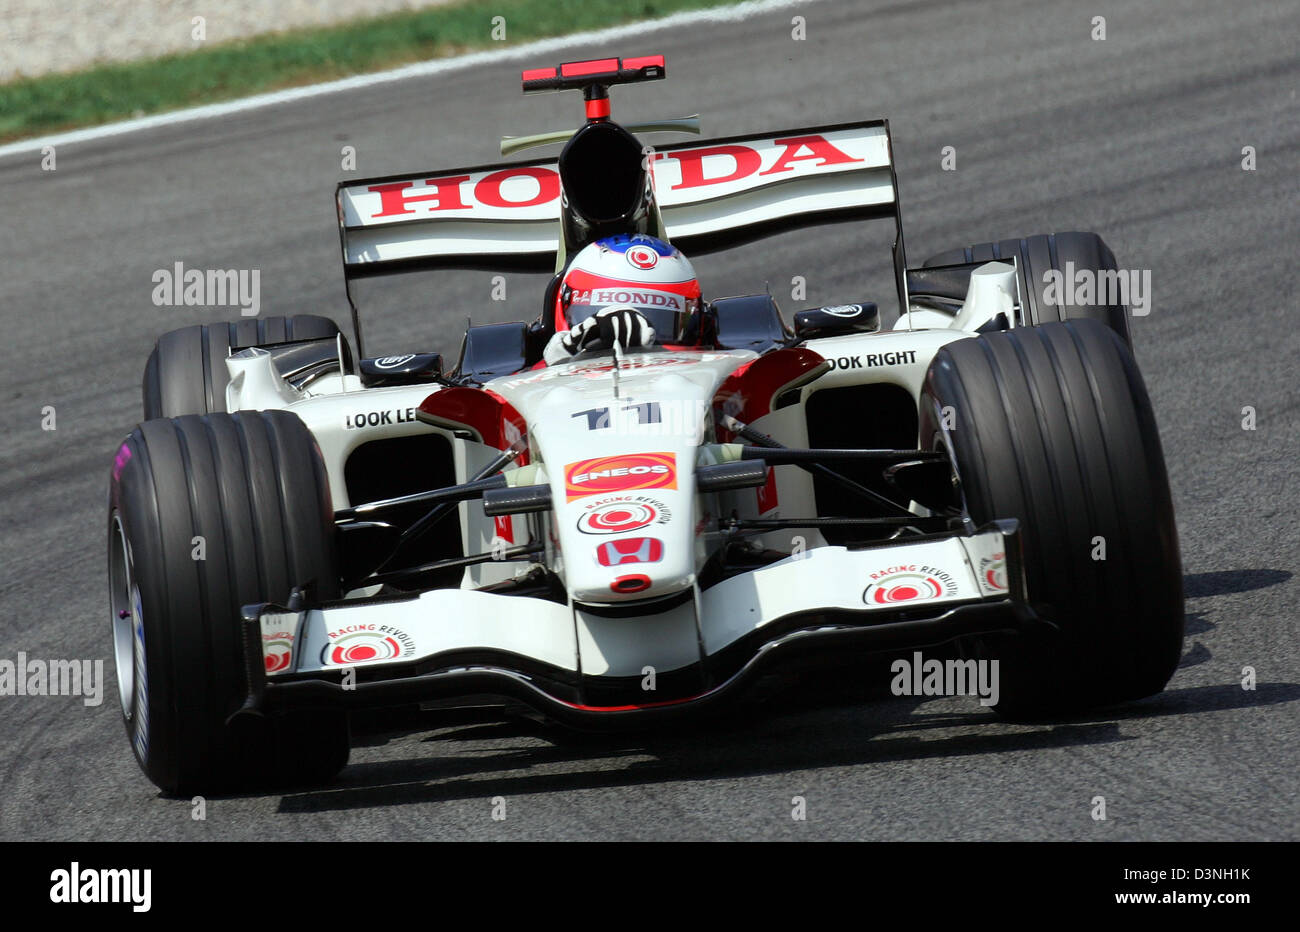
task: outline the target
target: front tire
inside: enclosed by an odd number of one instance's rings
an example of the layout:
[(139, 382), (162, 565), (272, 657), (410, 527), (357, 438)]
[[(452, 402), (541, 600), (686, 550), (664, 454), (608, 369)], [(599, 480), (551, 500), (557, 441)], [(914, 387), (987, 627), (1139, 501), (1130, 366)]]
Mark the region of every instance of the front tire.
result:
[(345, 765), (349, 749), (346, 713), (330, 711), (267, 719), (236, 731), (226, 723), (248, 694), (239, 626), (243, 604), (286, 600), (295, 587), (307, 587), (316, 598), (338, 598), (339, 582), (326, 470), (313, 438), (297, 416), (279, 411), (192, 416), (148, 421), (135, 428), (117, 452), (110, 484), (109, 567), (114, 647), (124, 722), (136, 757), (148, 777), (165, 792), (179, 794), (329, 778)]
[(1183, 632), (1182, 572), (1169, 486), (1151, 404), (1133, 358), (1117, 335), (1096, 321), (1082, 320), (1047, 324), (956, 341), (939, 350), (928, 371), (922, 395), (922, 437), (948, 450), (955, 462), (968, 514), (977, 525), (999, 518), (1019, 519), (1029, 601), (1061, 630), (1057, 639), (1008, 641), (1000, 646), (1001, 713), (1013, 717), (1032, 717), (1135, 699), (1162, 691), (1180, 661)]

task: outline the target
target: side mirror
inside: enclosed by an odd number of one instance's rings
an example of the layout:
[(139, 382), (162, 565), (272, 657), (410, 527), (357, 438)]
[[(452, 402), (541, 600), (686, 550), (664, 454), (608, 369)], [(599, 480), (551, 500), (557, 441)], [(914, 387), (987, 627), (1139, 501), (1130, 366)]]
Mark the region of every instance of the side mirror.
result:
[(368, 387), (377, 387), (439, 381), (442, 375), (442, 360), (439, 353), (420, 353), (364, 359), (360, 360), (360, 373), (363, 384)]
[(858, 333), (876, 332), (880, 325), (878, 308), (874, 302), (863, 302), (855, 304), (827, 306), (799, 311), (794, 316), (794, 329), (796, 337), (801, 340)]
[(763, 353), (775, 346), (784, 345), (789, 335), (775, 301), (768, 293), (718, 298), (708, 303), (714, 317), (717, 333), (716, 346), (727, 349), (747, 349)]

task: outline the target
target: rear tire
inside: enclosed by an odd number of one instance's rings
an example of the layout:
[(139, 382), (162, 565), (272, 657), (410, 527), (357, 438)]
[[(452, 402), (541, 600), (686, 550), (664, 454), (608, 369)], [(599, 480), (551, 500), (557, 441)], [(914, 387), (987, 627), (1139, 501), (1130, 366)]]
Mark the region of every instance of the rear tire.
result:
[(236, 322), (189, 326), (168, 332), (160, 336), (148, 359), (142, 383), (144, 420), (225, 411), (229, 375), (225, 360), (232, 351), (240, 348), (325, 339), (334, 341), (340, 332), (338, 325), (331, 319), (313, 314), (244, 319)]
[(240, 627), (242, 605), (267, 601), (285, 602), (294, 587), (307, 587), (316, 599), (340, 596), (332, 514), (325, 467), (311, 434), (296, 416), (280, 411), (193, 416), (149, 421), (136, 428), (118, 450), (110, 485), (109, 559), (114, 647), (124, 722), (139, 764), (152, 781), (167, 793), (177, 794), (326, 779), (345, 766), (349, 751), (347, 714), (331, 711), (242, 722), (237, 731), (226, 723), (247, 695)]
[(1064, 320), (1094, 319), (1114, 330), (1131, 350), (1132, 342), (1127, 306), (1120, 304), (1090, 305), (1059, 304), (1047, 300), (1044, 273), (1053, 270), (1064, 273), (1067, 261), (1077, 270), (1088, 270), (1098, 273), (1117, 270), (1116, 260), (1111, 250), (1098, 234), (1089, 232), (1065, 232), (978, 244), (970, 247), (943, 252), (926, 260), (924, 267), (1006, 259), (1016, 256), (1020, 272), (1020, 288), (1024, 306), (1018, 326), (1035, 326), (1045, 323)]
[[(1118, 336), (1096, 321), (1078, 320), (989, 334), (948, 344), (935, 355), (922, 390), (922, 437), (953, 455), (969, 515), (978, 526), (996, 518), (1017, 518), (1020, 524), (1028, 598), (1041, 615), (1059, 626), (1060, 638), (1010, 640), (995, 646), (1000, 660), (1001, 700), (995, 709), (1009, 717), (1032, 717), (1135, 699), (1162, 691), (1180, 661), (1184, 622), (1181, 563), (1166, 470), (1150, 401), (1133, 358)], [(943, 423), (943, 409), (950, 408), (949, 426)]]

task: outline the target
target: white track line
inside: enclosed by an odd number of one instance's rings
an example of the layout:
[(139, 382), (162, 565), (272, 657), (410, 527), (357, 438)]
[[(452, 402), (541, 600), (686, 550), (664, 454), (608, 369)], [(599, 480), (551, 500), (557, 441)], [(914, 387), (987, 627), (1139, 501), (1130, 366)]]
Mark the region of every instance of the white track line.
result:
[(732, 6), (680, 12), (663, 18), (545, 39), (522, 45), (417, 63), (389, 70), (262, 94), (240, 99), (149, 116), (43, 137), (20, 140), (0, 147), (0, 158), (21, 153), (39, 152), (43, 147), (69, 145), (190, 121), (207, 119), (359, 88), (529, 57), (536, 58), (577, 45), (610, 42), (640, 37), (664, 30), (696, 24), (734, 22), (753, 16), (812, 3), (817, 0), (748, 0)]

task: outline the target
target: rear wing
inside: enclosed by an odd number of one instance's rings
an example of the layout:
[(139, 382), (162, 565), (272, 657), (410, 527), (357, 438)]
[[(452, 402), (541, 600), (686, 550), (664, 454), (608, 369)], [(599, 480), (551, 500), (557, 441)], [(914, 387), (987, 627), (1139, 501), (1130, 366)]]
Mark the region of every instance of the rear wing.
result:
[[(894, 259), (901, 310), (907, 310), (904, 250), (896, 178), (887, 120), (830, 125), (645, 149), (666, 237), (688, 255), (718, 251), (784, 230), (828, 222), (893, 216), (896, 227)], [(403, 271), (447, 267), (502, 271), (555, 269), (560, 235), (561, 187), (556, 158), (340, 183), (336, 191), (342, 255), (350, 301), (352, 279)]]

